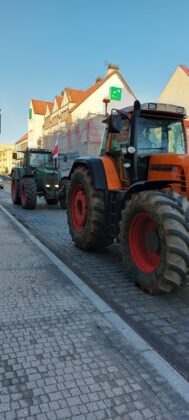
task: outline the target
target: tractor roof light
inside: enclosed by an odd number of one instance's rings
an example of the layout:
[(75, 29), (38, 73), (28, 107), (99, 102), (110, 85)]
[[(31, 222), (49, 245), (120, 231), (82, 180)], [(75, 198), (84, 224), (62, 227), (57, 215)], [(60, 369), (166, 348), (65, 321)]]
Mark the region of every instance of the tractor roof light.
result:
[(59, 184), (55, 184), (55, 188), (59, 188)]
[(148, 105), (148, 109), (151, 110), (156, 110), (157, 108), (157, 104), (155, 103), (149, 103)]
[(185, 107), (181, 107), (177, 106), (176, 111), (178, 113), (184, 114), (185, 109), (183, 108)]
[(46, 184), (45, 186), (46, 188), (50, 188), (50, 184)]

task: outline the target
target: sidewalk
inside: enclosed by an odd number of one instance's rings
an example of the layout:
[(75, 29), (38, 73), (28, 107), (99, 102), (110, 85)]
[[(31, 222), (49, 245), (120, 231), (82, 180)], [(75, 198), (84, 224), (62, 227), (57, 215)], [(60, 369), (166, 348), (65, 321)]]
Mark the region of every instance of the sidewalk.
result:
[(0, 420), (26, 419), (28, 420), (81, 419), (122, 419), (141, 420), (145, 418), (158, 419), (189, 419), (189, 406), (147, 362), (139, 352), (131, 345), (127, 341), (97, 309), (77, 287), (73, 285), (70, 281), (26, 235), (0, 210)]

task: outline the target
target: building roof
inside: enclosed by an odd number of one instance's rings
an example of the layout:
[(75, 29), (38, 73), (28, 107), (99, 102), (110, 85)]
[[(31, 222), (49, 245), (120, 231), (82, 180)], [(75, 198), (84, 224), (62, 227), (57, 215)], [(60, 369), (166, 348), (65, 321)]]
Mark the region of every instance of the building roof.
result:
[(184, 65), (179, 65), (180, 68), (185, 72), (188, 77), (189, 75), (189, 68), (188, 68)]
[(113, 76), (111, 75), (117, 74), (120, 79), (130, 93), (135, 97), (134, 93), (132, 91), (123, 78), (120, 73), (116, 70), (114, 70), (105, 77), (98, 81), (92, 86), (85, 91), (83, 96), (81, 100), (73, 106), (70, 110), (70, 112), (72, 112), (83, 102), (92, 94), (99, 88), (109, 79)]
[(45, 115), (46, 109), (48, 104), (49, 105), (53, 104), (52, 105), (54, 104), (52, 102), (48, 102), (34, 99), (31, 100), (33, 108), (35, 114), (44, 115)]
[(65, 90), (67, 94), (69, 101), (75, 103), (75, 104), (79, 103), (83, 100), (86, 95), (86, 92), (82, 90), (78, 90), (69, 88), (65, 88)]
[(51, 113), (53, 109), (53, 105), (55, 104), (52, 103), (48, 103), (47, 105), (49, 109), (50, 113)]
[(28, 133), (27, 133), (19, 139), (15, 144), (18, 144), (28, 140)]
[[(55, 99), (57, 103), (58, 108), (60, 108), (62, 103), (63, 97), (64, 96), (55, 96)], [(53, 107), (52, 108), (53, 110)]]

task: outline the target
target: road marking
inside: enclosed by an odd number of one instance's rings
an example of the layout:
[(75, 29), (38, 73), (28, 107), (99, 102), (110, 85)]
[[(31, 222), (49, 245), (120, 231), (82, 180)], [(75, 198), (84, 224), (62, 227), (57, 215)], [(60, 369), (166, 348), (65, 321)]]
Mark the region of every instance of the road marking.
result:
[(35, 244), (68, 279), (84, 294), (114, 327), (122, 334), (123, 334), (127, 342), (135, 347), (140, 353), (139, 357), (142, 355), (146, 360), (171, 386), (188, 404), (189, 400), (189, 382), (184, 378), (161, 356), (131, 327), (107, 304), (88, 286), (84, 283), (80, 277), (78, 276), (53, 253), (32, 234), (0, 204), (0, 208), (23, 233)]

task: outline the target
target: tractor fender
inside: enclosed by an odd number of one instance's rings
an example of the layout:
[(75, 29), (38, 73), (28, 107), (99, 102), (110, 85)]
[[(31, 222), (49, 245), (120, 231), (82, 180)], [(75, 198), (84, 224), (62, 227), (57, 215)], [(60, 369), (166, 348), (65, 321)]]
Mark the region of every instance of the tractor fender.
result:
[(103, 164), (101, 158), (97, 157), (91, 157), (85, 156), (87, 157), (82, 157), (75, 159), (72, 166), (69, 174), (68, 177), (69, 181), (71, 178), (71, 176), (75, 169), (76, 168), (80, 166), (84, 166), (88, 168), (91, 174), (93, 183), (95, 189), (102, 190), (107, 190), (108, 186), (107, 185), (107, 181), (105, 172)]
[(20, 167), (16, 167), (12, 169), (12, 170), (11, 176), (15, 176), (13, 177), (17, 180), (21, 180), (22, 178), (25, 174), (25, 168)]
[(154, 181), (142, 181), (134, 183), (133, 185), (129, 187), (127, 191), (124, 192), (124, 194), (122, 193), (120, 209), (121, 211), (124, 206), (125, 201), (131, 198), (132, 195), (139, 192), (151, 190), (161, 190), (167, 187), (171, 186), (171, 184), (175, 183), (179, 183), (179, 181), (175, 180), (166, 180), (156, 181), (152, 180)]

